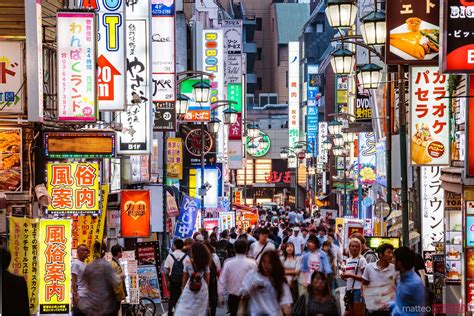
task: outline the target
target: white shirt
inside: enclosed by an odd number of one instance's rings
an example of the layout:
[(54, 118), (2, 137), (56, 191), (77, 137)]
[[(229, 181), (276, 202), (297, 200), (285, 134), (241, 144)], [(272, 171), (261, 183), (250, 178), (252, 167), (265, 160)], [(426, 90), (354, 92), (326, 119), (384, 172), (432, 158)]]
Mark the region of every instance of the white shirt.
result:
[(227, 259), (224, 263), (222, 271), (218, 281), (218, 289), (219, 297), (223, 297), (225, 293), (226, 294), (230, 294), (238, 296), (240, 292), (240, 288), (243, 280), (249, 271), (257, 271), (257, 266), (254, 260), (249, 258), (242, 254), (236, 254), (236, 256), (232, 258)]
[(368, 281), (369, 283), (368, 287), (380, 287), (388, 285), (392, 285), (395, 289), (395, 284), (398, 274), (395, 268), (394, 264), (390, 263), (386, 268), (381, 268), (377, 266), (377, 262), (373, 263), (368, 263), (366, 267), (362, 276), (364, 280)]
[(297, 256), (301, 255), (302, 251), (302, 246), (304, 247), (305, 242), (304, 238), (299, 232), (297, 236), (295, 236), (293, 235), (289, 237), (288, 242), (290, 242), (294, 244), (295, 250), (295, 255)]
[[(293, 301), (289, 286), (285, 282), (283, 285), (283, 293), (279, 302), (277, 299), (277, 293), (270, 281), (269, 278), (262, 275), (256, 271), (252, 271), (247, 274), (242, 283), (240, 294), (242, 295), (247, 294), (250, 296), (249, 301), (249, 311), (251, 316), (264, 315), (282, 315), (281, 305), (285, 305), (292, 304)], [(260, 289), (253, 289), (258, 286), (264, 287)]]
[[(249, 253), (248, 255), (256, 260), (258, 265), (261, 258), (264, 253), (268, 251), (275, 250), (275, 247), (273, 242), (269, 240), (268, 240), (266, 244), (266, 246), (259, 243), (258, 241), (253, 243), (250, 247)], [(264, 246), (265, 246), (264, 250), (261, 252)], [(258, 254), (258, 258), (256, 258), (257, 256)]]
[[(175, 261), (174, 260), (169, 253), (165, 261), (164, 266), (165, 270), (167, 274), (171, 275), (173, 265)], [(172, 253), (175, 258), (179, 261), (185, 254), (184, 252), (179, 249), (177, 249)], [(184, 266), (184, 262), (183, 260), (183, 264)]]
[[(351, 258), (353, 257), (348, 258), (346, 264), (345, 269), (345, 273), (349, 274), (353, 274), (362, 277), (364, 270), (367, 265), (367, 262), (365, 258), (361, 255), (359, 257)], [(346, 282), (346, 290), (357, 289), (361, 289), (362, 285), (362, 283), (351, 278), (348, 278)]]
[(216, 255), (218, 254), (212, 253), (212, 258), (216, 267), (217, 272), (219, 273), (221, 270), (221, 265), (219, 257)]
[(87, 287), (84, 281), (83, 280), (83, 274), (86, 267), (86, 263), (79, 260), (79, 259), (75, 258), (72, 263), (71, 269), (71, 273), (76, 275), (76, 281), (78, 290), (78, 294), (80, 298), (86, 296), (87, 292)]

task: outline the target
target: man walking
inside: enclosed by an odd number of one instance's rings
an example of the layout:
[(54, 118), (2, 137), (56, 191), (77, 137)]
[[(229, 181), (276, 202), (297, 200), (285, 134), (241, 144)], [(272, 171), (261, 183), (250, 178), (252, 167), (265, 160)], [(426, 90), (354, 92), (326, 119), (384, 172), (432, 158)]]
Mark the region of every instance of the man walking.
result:
[(293, 231), (293, 235), (289, 237), (288, 242), (289, 243), (293, 243), (295, 251), (295, 256), (301, 256), (301, 255), (304, 250), (305, 245), (305, 241), (303, 237), (300, 233), (300, 228), (298, 227), (294, 227)]
[(179, 239), (175, 239), (173, 243), (173, 252), (169, 253), (169, 254), (165, 261), (164, 266), (166, 279), (168, 287), (170, 293), (169, 306), (169, 315), (173, 316), (173, 310), (181, 294), (182, 290), (182, 280), (184, 264), (183, 265), (184, 260), (188, 255), (182, 251), (184, 244), (183, 240)]
[(120, 310), (121, 302), (125, 299), (127, 295), (125, 283), (124, 284), (125, 275), (123, 271), (119, 260), (122, 258), (122, 254), (123, 250), (122, 245), (117, 244), (111, 247), (111, 252), (113, 257), (112, 258), (111, 265), (117, 275), (117, 279), (121, 281), (119, 282), (114, 289), (116, 295), (117, 303), (117, 310)]
[(227, 305), (228, 307), (228, 313), (232, 316), (237, 315), (238, 307), (240, 299), (239, 293), (242, 281), (248, 272), (257, 270), (257, 266), (254, 260), (246, 257), (248, 246), (248, 242), (242, 239), (238, 239), (234, 244), (236, 256), (225, 261), (224, 266), (219, 279), (218, 286), (218, 292), (221, 304), (223, 304), (225, 295), (228, 295)]
[(269, 232), (267, 228), (263, 227), (259, 229), (259, 236), (258, 242), (254, 242), (250, 247), (249, 256), (255, 259), (258, 266), (260, 259), (263, 253), (271, 250), (275, 250), (275, 246), (273, 242), (268, 240), (268, 238)]
[(83, 274), (86, 267), (85, 261), (88, 257), (90, 252), (85, 244), (78, 245), (77, 251), (76, 258), (73, 259), (71, 267), (72, 281), (73, 308), (72, 311), (74, 315), (86, 315), (78, 308), (78, 304), (81, 297), (85, 297), (87, 293), (87, 288), (83, 279)]

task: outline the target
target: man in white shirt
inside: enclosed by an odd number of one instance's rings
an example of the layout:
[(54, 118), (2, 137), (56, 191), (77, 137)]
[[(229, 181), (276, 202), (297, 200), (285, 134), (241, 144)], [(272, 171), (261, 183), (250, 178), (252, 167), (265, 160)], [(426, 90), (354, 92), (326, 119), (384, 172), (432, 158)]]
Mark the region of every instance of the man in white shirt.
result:
[[(173, 250), (167, 257), (164, 264), (165, 275), (168, 287), (170, 293), (169, 306), (169, 314), (173, 316), (173, 310), (181, 294), (182, 290), (182, 277), (183, 271), (177, 271), (179, 267), (184, 266), (184, 260), (187, 255), (182, 251), (184, 246), (183, 240), (179, 239), (175, 239), (173, 243)], [(176, 262), (176, 267), (174, 270), (173, 268)]]
[(78, 303), (81, 297), (85, 297), (87, 293), (87, 287), (83, 279), (83, 274), (86, 267), (85, 261), (88, 257), (90, 252), (85, 244), (78, 245), (76, 258), (73, 260), (71, 268), (72, 280), (73, 307), (73, 315), (84, 315), (78, 307)]
[(288, 242), (291, 243), (289, 242), (293, 243), (295, 251), (295, 256), (300, 256), (304, 250), (305, 242), (305, 241), (304, 237), (300, 234), (300, 230), (299, 227), (294, 227), (293, 231), (293, 235), (289, 237)]
[(225, 295), (228, 295), (228, 299), (227, 303), (228, 309), (228, 313), (232, 316), (237, 315), (238, 307), (240, 299), (239, 293), (242, 282), (248, 272), (257, 270), (257, 266), (254, 260), (246, 257), (248, 247), (248, 243), (243, 239), (238, 239), (234, 244), (236, 256), (232, 258), (227, 259), (224, 263), (223, 269), (219, 278), (218, 285), (218, 292), (221, 305), (223, 304)]
[(257, 265), (259, 264), (261, 257), (263, 253), (271, 250), (275, 250), (275, 246), (273, 242), (268, 240), (269, 230), (264, 227), (263, 227), (259, 229), (259, 237), (258, 242), (254, 242), (250, 247), (249, 253), (249, 257), (250, 257), (256, 260)]

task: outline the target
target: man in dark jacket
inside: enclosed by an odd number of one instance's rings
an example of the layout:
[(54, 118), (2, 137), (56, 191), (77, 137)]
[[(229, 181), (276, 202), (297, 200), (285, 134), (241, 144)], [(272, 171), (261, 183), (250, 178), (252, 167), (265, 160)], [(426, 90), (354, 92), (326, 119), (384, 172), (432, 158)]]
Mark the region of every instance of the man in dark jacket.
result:
[(0, 312), (3, 315), (29, 315), (29, 306), (27, 286), (25, 279), (23, 277), (12, 274), (7, 270), (11, 261), (11, 255), (9, 251), (3, 248), (0, 248), (1, 261), (2, 265), (2, 309)]

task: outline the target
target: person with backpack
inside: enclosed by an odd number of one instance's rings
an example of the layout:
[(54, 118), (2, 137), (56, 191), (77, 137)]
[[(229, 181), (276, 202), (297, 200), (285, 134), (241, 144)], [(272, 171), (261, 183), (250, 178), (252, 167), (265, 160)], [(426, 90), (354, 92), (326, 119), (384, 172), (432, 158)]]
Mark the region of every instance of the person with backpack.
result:
[(207, 248), (203, 243), (196, 242), (192, 244), (190, 251), (190, 258), (186, 258), (184, 262), (184, 266), (182, 284), (182, 293), (177, 303), (174, 315), (177, 316), (187, 316), (191, 314), (195, 316), (206, 316), (208, 312), (209, 295), (210, 271), (211, 256)]
[(169, 254), (164, 263), (165, 273), (168, 289), (170, 294), (169, 305), (169, 315), (172, 316), (173, 314), (173, 310), (181, 294), (182, 288), (182, 283), (184, 267), (184, 260), (188, 257), (187, 254), (182, 251), (184, 246), (183, 240), (179, 239), (175, 239), (173, 243), (173, 252), (169, 253)]

